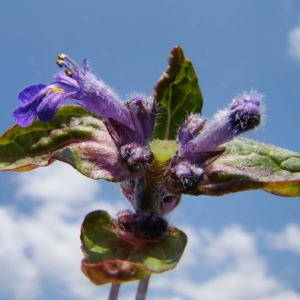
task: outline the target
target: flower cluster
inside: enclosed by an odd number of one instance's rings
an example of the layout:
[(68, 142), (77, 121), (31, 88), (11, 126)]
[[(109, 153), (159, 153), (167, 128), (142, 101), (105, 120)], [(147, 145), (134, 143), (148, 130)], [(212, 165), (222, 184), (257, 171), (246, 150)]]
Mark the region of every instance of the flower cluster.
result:
[(190, 193), (201, 181), (205, 180), (206, 168), (223, 153), (224, 149), (218, 147), (231, 140), (238, 135), (255, 128), (261, 123), (261, 102), (262, 96), (254, 91), (238, 95), (227, 108), (218, 112), (211, 121), (204, 120), (199, 114), (191, 114), (179, 128), (177, 138), (178, 150), (174, 156), (169, 160), (166, 167), (157, 173), (154, 172), (155, 153), (150, 149), (150, 143), (153, 137), (157, 110), (157, 105), (154, 98), (143, 94), (139, 94), (126, 101), (122, 101), (115, 92), (103, 82), (99, 80), (89, 71), (88, 63), (85, 59), (81, 67), (68, 56), (60, 54), (56, 63), (65, 69), (54, 76), (54, 81), (50, 84), (37, 84), (29, 86), (20, 92), (18, 96), (20, 105), (13, 113), (16, 122), (21, 126), (25, 127), (30, 125), (38, 118), (42, 121), (47, 122), (51, 120), (65, 100), (69, 99), (102, 118), (108, 133), (117, 150), (119, 165), (129, 174), (128, 179), (120, 183), (123, 192), (134, 208), (134, 212), (126, 210), (118, 213), (118, 225), (121, 230), (138, 238), (151, 239), (163, 237), (168, 230), (168, 223), (163, 217), (176, 207), (180, 201), (181, 194)]
[(177, 139), (179, 144), (179, 150), (172, 160), (168, 170), (165, 175), (165, 185), (168, 186), (168, 190), (175, 193), (182, 193), (196, 186), (199, 181), (205, 176), (205, 167), (220, 156), (224, 150), (217, 147), (231, 140), (235, 137), (250, 130), (255, 128), (260, 124), (262, 107), (261, 102), (262, 95), (253, 90), (249, 93), (244, 93), (234, 98), (227, 108), (218, 112), (211, 121), (208, 122), (197, 114), (190, 115), (182, 125), (179, 130)]

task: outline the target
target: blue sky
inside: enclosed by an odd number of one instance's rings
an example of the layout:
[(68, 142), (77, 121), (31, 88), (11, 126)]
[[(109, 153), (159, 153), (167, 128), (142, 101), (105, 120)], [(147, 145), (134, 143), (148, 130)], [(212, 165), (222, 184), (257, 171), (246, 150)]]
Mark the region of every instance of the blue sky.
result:
[[(180, 45), (196, 68), (204, 98), (203, 115), (209, 118), (219, 109), (224, 107), (237, 93), (254, 88), (265, 95), (266, 114), (263, 126), (248, 137), (300, 152), (299, 134), (300, 88), (300, 2), (296, 0), (267, 1), (255, 0), (157, 1), (88, 1), (9, 1), (0, 3), (0, 77), (1, 133), (13, 125), (12, 111), (17, 105), (17, 93), (26, 86), (38, 82), (48, 83), (59, 69), (54, 62), (58, 53), (65, 53), (80, 62), (85, 58), (89, 59), (93, 72), (125, 97), (133, 91), (151, 94), (153, 86), (165, 69), (169, 52), (176, 45)], [(260, 191), (254, 191), (219, 197), (183, 197), (182, 203), (169, 217), (170, 223), (185, 231), (189, 237), (189, 243), (182, 260), (175, 271), (152, 277), (150, 282), (149, 299), (186, 300), (202, 299), (225, 300), (300, 300), (300, 198), (282, 198)], [(0, 173), (0, 299), (42, 299), (107, 299), (108, 286), (94, 287), (79, 270), (81, 257), (79, 236), (80, 224), (87, 212), (97, 209), (105, 209), (114, 214), (128, 205), (115, 185), (85, 178), (66, 165), (57, 162), (51, 166), (26, 173)], [(132, 299), (136, 287), (135, 283), (122, 286), (120, 299)]]

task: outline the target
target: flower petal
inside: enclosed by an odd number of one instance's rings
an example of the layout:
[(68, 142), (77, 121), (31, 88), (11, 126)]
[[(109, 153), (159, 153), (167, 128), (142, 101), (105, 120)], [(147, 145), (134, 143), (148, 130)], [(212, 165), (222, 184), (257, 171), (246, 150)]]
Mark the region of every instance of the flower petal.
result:
[(55, 80), (55, 82), (58, 82), (69, 86), (75, 88), (79, 90), (80, 88), (76, 80), (71, 77), (70, 77), (63, 71), (61, 71), (53, 76)]
[(35, 120), (37, 116), (37, 107), (39, 103), (36, 101), (31, 101), (24, 105), (19, 107), (18, 108), (14, 110), (13, 114), (14, 120), (15, 118), (16, 123), (22, 127), (26, 127), (32, 124)]
[(47, 93), (37, 108), (37, 114), (40, 120), (44, 122), (47, 122), (51, 120), (55, 115), (58, 109), (66, 99), (71, 97), (77, 92), (72, 92), (66, 93), (64, 89), (55, 86), (51, 88), (48, 88), (48, 92)]
[(34, 99), (39, 92), (47, 86), (46, 84), (34, 84), (36, 85), (31, 85), (22, 90), (18, 95), (19, 103), (22, 105), (26, 104)]

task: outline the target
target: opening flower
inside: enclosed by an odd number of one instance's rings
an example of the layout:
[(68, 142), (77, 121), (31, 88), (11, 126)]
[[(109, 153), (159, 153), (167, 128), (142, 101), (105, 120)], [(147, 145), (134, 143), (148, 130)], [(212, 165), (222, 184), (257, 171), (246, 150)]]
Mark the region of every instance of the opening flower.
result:
[(156, 104), (153, 98), (142, 95), (137, 95), (126, 102), (122, 101), (115, 92), (104, 83), (96, 78), (89, 70), (86, 58), (81, 67), (67, 55), (61, 54), (56, 62), (60, 67), (64, 67), (65, 71), (60, 72), (54, 76), (55, 81), (49, 85), (41, 84), (31, 85), (20, 92), (18, 96), (20, 106), (14, 111), (13, 115), (17, 123), (21, 126), (25, 127), (30, 125), (35, 121), (37, 117), (42, 121), (47, 122), (51, 120), (64, 101), (68, 99), (96, 114), (102, 118), (112, 138), (120, 152), (120, 160), (132, 171), (138, 171), (149, 166), (153, 158), (153, 155), (148, 145), (151, 139), (155, 124)]

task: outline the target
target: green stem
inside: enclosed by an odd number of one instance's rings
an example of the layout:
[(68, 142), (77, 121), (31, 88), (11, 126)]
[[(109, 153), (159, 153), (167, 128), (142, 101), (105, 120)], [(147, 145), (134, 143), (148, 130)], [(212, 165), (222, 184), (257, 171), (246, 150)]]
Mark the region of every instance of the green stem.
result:
[(138, 288), (135, 300), (145, 300), (147, 291), (150, 278), (150, 274), (149, 276), (143, 279), (139, 282)]
[(118, 296), (120, 287), (120, 284), (111, 284), (111, 287), (109, 296), (108, 300), (118, 300)]

